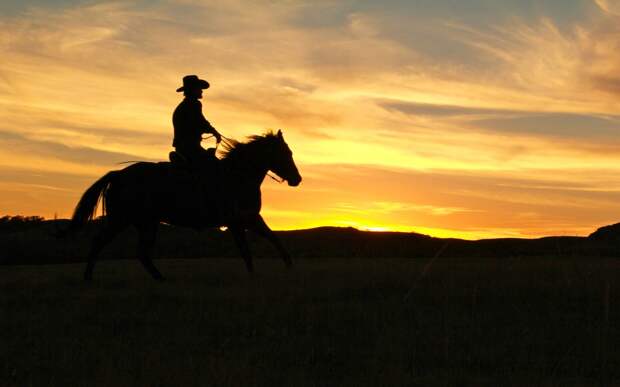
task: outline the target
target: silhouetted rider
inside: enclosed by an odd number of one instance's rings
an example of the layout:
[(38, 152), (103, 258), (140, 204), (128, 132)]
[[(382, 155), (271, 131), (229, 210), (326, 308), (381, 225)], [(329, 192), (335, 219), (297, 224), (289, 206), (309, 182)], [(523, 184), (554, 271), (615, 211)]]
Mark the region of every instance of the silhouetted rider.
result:
[(183, 91), (185, 97), (181, 103), (177, 106), (173, 114), (174, 137), (172, 146), (180, 153), (193, 164), (197, 163), (201, 164), (215, 159), (215, 149), (206, 150), (201, 146), (202, 134), (205, 133), (214, 135), (218, 144), (221, 140), (221, 134), (207, 121), (202, 113), (202, 105), (200, 101), (203, 89), (208, 89), (210, 85), (206, 80), (200, 79), (195, 75), (188, 75), (183, 78), (183, 86), (175, 90), (179, 92)]

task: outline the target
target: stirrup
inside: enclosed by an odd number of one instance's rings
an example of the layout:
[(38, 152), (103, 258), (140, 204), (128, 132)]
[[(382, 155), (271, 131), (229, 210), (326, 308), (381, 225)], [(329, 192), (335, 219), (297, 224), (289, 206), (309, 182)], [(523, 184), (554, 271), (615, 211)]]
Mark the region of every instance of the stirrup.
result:
[(169, 159), (171, 163), (176, 164), (182, 164), (186, 165), (189, 164), (187, 158), (180, 153), (176, 151), (172, 151), (170, 152), (169, 153)]

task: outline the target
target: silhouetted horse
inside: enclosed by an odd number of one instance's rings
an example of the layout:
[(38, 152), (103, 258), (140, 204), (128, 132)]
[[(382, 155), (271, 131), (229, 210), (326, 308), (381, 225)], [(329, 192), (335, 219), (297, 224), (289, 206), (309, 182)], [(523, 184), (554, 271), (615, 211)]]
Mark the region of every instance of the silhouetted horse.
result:
[(88, 188), (77, 205), (71, 221), (71, 229), (76, 229), (94, 217), (100, 198), (106, 218), (103, 227), (93, 240), (84, 275), (85, 280), (91, 280), (96, 259), (102, 248), (122, 230), (131, 224), (137, 228), (139, 235), (138, 257), (147, 271), (156, 279), (160, 280), (164, 278), (152, 262), (150, 255), (155, 239), (157, 227), (160, 222), (197, 228), (226, 226), (231, 232), (241, 252), (249, 272), (253, 271), (252, 259), (245, 235), (245, 229), (252, 230), (269, 240), (279, 251), (288, 267), (292, 264), (291, 259), (272, 230), (268, 227), (259, 213), (261, 208), (261, 197), (260, 186), (268, 171), (272, 171), (291, 186), (298, 186), (302, 179), (292, 157), (292, 153), (283, 138), (282, 131), (261, 136), (253, 136), (247, 143), (231, 142), (227, 144), (224, 156), (218, 163), (218, 171), (210, 180), (168, 162), (139, 162), (118, 171), (110, 171)]

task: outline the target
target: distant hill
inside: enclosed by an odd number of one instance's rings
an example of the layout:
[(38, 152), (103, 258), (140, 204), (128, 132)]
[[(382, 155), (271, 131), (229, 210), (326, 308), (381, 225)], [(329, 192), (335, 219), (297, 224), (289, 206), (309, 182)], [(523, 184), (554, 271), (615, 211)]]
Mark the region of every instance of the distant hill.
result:
[[(423, 258), (438, 255), (456, 257), (507, 257), (566, 256), (620, 256), (620, 223), (602, 227), (587, 237), (547, 237), (535, 239), (502, 238), (473, 241), (449, 238), (437, 238), (415, 233), (362, 231), (352, 228), (324, 227), (302, 230), (277, 232), (293, 257), (319, 258), (340, 257), (363, 258)], [(93, 235), (99, 225), (95, 222), (88, 225), (83, 232), (60, 240), (54, 237), (55, 232), (65, 229), (68, 225), (68, 220), (44, 220), (34, 217), (29, 221), (24, 218), (12, 225), (8, 222), (0, 223), (0, 264), (36, 264), (78, 262), (84, 261)], [(154, 253), (154, 258), (180, 258), (241, 257), (229, 233), (215, 229), (200, 231), (161, 224)], [(130, 229), (120, 235), (102, 252), (102, 259), (114, 259), (135, 258), (137, 245), (136, 232)], [(277, 257), (276, 251), (265, 241), (252, 233), (247, 233), (253, 254), (258, 257)]]
[(588, 238), (598, 241), (615, 242), (620, 242), (620, 222), (612, 225), (601, 227), (591, 234), (590, 234)]

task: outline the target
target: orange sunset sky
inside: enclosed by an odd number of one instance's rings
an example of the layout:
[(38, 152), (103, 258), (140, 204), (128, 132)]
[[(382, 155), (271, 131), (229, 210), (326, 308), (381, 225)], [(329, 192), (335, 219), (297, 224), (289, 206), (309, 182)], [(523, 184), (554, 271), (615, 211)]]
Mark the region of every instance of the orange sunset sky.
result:
[(263, 185), (264, 218), (275, 229), (294, 229), (327, 225), (379, 230), (412, 231), (438, 236), (473, 238), (509, 236), (586, 235), (598, 227), (620, 219), (620, 2), (609, 0), (517, 0), (310, 1), (30, 1), (7, 0), (0, 7), (0, 215), (32, 215), (69, 217), (79, 196), (99, 176), (126, 160), (164, 160), (171, 149), (172, 132), (171, 115), (182, 96), (175, 92), (185, 74), (196, 74), (212, 83), (203, 100), (203, 113), (223, 135), (239, 139), (270, 129), (282, 128), (304, 180), (296, 189), (267, 179)]

